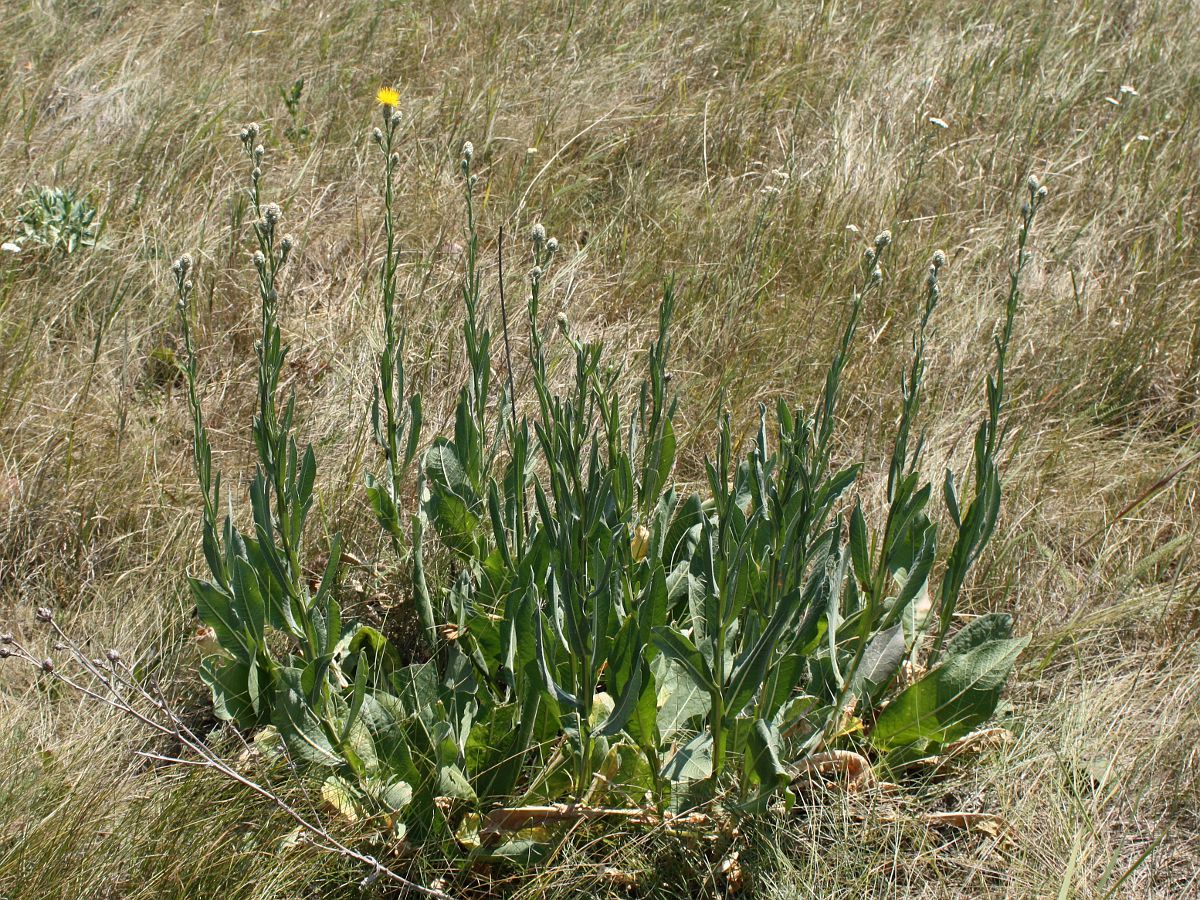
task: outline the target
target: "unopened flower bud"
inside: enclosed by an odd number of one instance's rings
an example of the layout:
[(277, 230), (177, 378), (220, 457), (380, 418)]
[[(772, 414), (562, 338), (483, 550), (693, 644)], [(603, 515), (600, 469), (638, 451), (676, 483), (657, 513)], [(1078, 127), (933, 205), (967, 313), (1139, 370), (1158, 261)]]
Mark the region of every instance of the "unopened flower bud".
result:
[(1047, 188), (1043, 185), (1037, 189), (1035, 196), (1040, 201), (1045, 199), (1048, 193)]
[(261, 178), (261, 169), (257, 166), (255, 166), (251, 173), (253, 181), (257, 183)]
[(13, 635), (9, 632), (4, 632), (6, 633), (0, 634), (0, 645), (11, 645), (14, 641)]
[(882, 281), (882, 272), (880, 267), (877, 264), (873, 269), (870, 276), (870, 280), (873, 285), (878, 284)]
[(383, 134), (379, 127), (373, 127), (371, 135), (372, 139), (378, 144), (382, 144), (383, 140)]
[(289, 234), (285, 234), (281, 241), (281, 250), (285, 259), (292, 251), (295, 245), (295, 240), (293, 236)]
[(473, 174), (469, 178), (468, 184), (469, 188), (473, 191), (477, 185), (478, 181), (478, 176)]
[(532, 227), (531, 238), (535, 248), (540, 249), (546, 240), (546, 231), (544, 227), (541, 223), (537, 223)]
[(281, 208), (275, 203), (269, 203), (265, 209), (263, 215), (265, 224), (269, 227), (273, 227), (281, 220), (282, 214)]
[(400, 162), (400, 157), (398, 153), (392, 152), (390, 159), (390, 164), (394, 167), (398, 166)]
[(239, 139), (244, 143), (248, 142), (250, 138), (249, 130), (244, 126), (239, 132)]
[(12, 656), (12, 652), (8, 647), (4, 646), (0, 646), (0, 659), (4, 659), (8, 658)]
[(190, 294), (193, 289), (193, 283), (191, 279), (188, 279), (183, 282), (182, 288), (185, 295)]
[(568, 330), (569, 324), (568, 318), (564, 312), (559, 312), (556, 317), (556, 322), (558, 326), (564, 333)]
[(1031, 194), (1036, 194), (1041, 186), (1040, 182), (1036, 175), (1030, 174), (1027, 179), (1027, 186)]
[(121, 655), (119, 651), (115, 649), (109, 649), (106, 654), (107, 660), (111, 663), (116, 663), (121, 661)]
[(44, 672), (49, 673), (54, 672), (54, 664), (53, 660), (48, 657), (43, 660), (41, 664), (41, 668)]
[(473, 143), (469, 140), (464, 142), (462, 149), (462, 157), (464, 162), (468, 164), (472, 161), (474, 153)]
[(399, 111), (393, 111), (390, 117), (390, 124), (392, 128), (397, 128), (401, 123), (401, 115)]
[(261, 144), (259, 144), (254, 147), (253, 154), (255, 161), (258, 162), (262, 159), (265, 153), (265, 147)]
[(50, 623), (53, 619), (53, 611), (48, 607), (38, 607), (35, 613), (35, 616), (38, 621), (45, 623)]
[(635, 563), (643, 560), (647, 555), (649, 546), (650, 532), (644, 525), (639, 525), (635, 530), (631, 538), (631, 553), (632, 559)]
[(880, 252), (892, 243), (892, 236), (890, 231), (885, 230), (876, 235), (874, 242), (876, 253)]
[(550, 237), (546, 243), (546, 250), (552, 254), (556, 254), (559, 249), (559, 244), (558, 239), (554, 237)]
[(939, 249), (940, 250), (935, 251), (932, 257), (932, 264), (935, 269), (940, 269), (946, 264), (947, 258), (945, 252)]
[(255, 251), (253, 258), (253, 262), (257, 269), (261, 270), (264, 268), (266, 261), (265, 255), (260, 251)]

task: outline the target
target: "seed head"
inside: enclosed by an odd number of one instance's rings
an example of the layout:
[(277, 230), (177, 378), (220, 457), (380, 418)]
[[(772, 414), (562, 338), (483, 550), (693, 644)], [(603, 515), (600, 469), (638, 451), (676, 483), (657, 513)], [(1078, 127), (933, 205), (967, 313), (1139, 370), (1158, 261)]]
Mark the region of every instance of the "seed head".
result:
[(35, 613), (35, 616), (38, 621), (44, 623), (49, 623), (53, 621), (53, 611), (48, 607), (38, 607)]
[(535, 248), (539, 249), (546, 243), (546, 231), (544, 227), (541, 223), (537, 223), (532, 227), (531, 238)]
[(192, 258), (189, 254), (185, 253), (176, 260), (172, 266), (172, 270), (178, 278), (182, 278), (187, 275), (193, 264)]
[(265, 224), (271, 229), (281, 220), (282, 214), (281, 208), (275, 203), (269, 203), (265, 209), (263, 215)]

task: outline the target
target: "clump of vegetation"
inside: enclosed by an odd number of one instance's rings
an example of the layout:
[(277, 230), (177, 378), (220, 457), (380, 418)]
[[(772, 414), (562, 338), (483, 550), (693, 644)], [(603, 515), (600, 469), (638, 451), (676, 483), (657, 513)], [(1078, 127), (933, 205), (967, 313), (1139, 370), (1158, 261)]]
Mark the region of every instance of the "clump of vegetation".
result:
[[(263, 196), (265, 151), (257, 124), (242, 129), (260, 319), (250, 528), (225, 511), (201, 403), (190, 315), (195, 261), (186, 254), (173, 265), (208, 576), (190, 581), (200, 619), (214, 637), (200, 667), (218, 715), (266, 746), (277, 740), (295, 764), (325, 773), (323, 796), (352, 819), (377, 822), (380, 836), (482, 859), (536, 860), (553, 846), (555, 825), (598, 817), (659, 823), (701, 809), (714, 820), (790, 807), (798, 778), (833, 764), (901, 776), (906, 767), (962, 738), (990, 718), (1025, 639), (1013, 639), (1009, 615), (992, 613), (956, 630), (954, 614), (968, 573), (993, 534), (1000, 508), (1006, 365), (1031, 227), (1047, 190), (1031, 176), (982, 418), (975, 429), (973, 467), (964, 477), (947, 470), (938, 491), (922, 477), (920, 424), (926, 335), (940, 298), (944, 253), (932, 256), (913, 328), (911, 361), (903, 377), (883, 517), (869, 516), (854, 491), (861, 465), (838, 459), (836, 435), (843, 373), (854, 353), (861, 310), (882, 282), (891, 234), (877, 235), (847, 296), (845, 325), (814, 404), (759, 407), (757, 436), (746, 449), (736, 448), (730, 413), (719, 417), (704, 490), (689, 494), (672, 480), (677, 441), (669, 364), (675, 291), (668, 280), (640, 389), (628, 400), (602, 344), (580, 339), (562, 314), (555, 334), (544, 329), (540, 289), (561, 248), (540, 223), (531, 228), (525, 320), (533, 395), (528, 404), (515, 394), (507, 308), (500, 306), (507, 379), (497, 380), (492, 324), (482, 298), (473, 145), (464, 143), (460, 163), (466, 219), (462, 342), (470, 373), (458, 396), (452, 436), (436, 436), (421, 453), (422, 405), (405, 378), (403, 324), (397, 321), (397, 245), (392, 204), (402, 120), (395, 91), (379, 92), (383, 123), (371, 135), (381, 154), (385, 248), (378, 275), (382, 334), (370, 420), (384, 468), (365, 477), (367, 498), (399, 564), (409, 571), (425, 646), (397, 648), (376, 628), (344, 618), (338, 596), (342, 541), (333, 534), (321, 578), (309, 579), (314, 538), (305, 534), (316, 486), (317, 455), (296, 436), (294, 394), (280, 387), (287, 351), (278, 325), (284, 274), (298, 250), (280, 207)], [(949, 552), (935, 578), (940, 531)], [(372, 857), (357, 856), (381, 873), (394, 874)], [(124, 678), (100, 674), (116, 692)], [(570, 370), (559, 378), (556, 353)]]
[(99, 230), (98, 211), (91, 197), (69, 188), (43, 187), (32, 192), (19, 208), (17, 218), (18, 234), (13, 238), (18, 246), (39, 246), (51, 252), (69, 255), (81, 248), (94, 246)]

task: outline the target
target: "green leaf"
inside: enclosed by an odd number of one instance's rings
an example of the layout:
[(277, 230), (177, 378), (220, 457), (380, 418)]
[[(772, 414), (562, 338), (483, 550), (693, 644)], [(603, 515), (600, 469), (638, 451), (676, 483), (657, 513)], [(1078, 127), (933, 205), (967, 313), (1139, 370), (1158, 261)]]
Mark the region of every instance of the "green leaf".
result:
[(902, 624), (897, 624), (892, 627), (876, 633), (866, 647), (857, 669), (852, 676), (850, 694), (865, 700), (869, 700), (888, 683), (904, 659), (906, 648), (904, 629)]
[(759, 784), (759, 790), (736, 807), (743, 812), (764, 812), (772, 795), (790, 782), (791, 776), (780, 760), (779, 749), (782, 740), (778, 729), (772, 724), (759, 718), (747, 736), (747, 751), (752, 770)]
[(1010, 639), (1012, 632), (1012, 616), (1006, 613), (991, 613), (976, 618), (961, 628), (947, 644), (945, 653), (947, 657), (965, 653), (989, 641)]
[(214, 712), (219, 719), (235, 722), (239, 727), (248, 729), (258, 724), (259, 716), (250, 688), (252, 670), (256, 665), (253, 660), (229, 659), (217, 655), (206, 657), (200, 664), (201, 679), (209, 687), (213, 698)]
[(711, 733), (706, 730), (678, 749), (666, 762), (661, 773), (673, 782), (697, 781), (708, 778), (712, 774), (713, 760), (713, 739)]
[(718, 689), (708, 663), (690, 639), (672, 626), (662, 626), (653, 628), (652, 641), (667, 658), (675, 662), (684, 670), (697, 686), (711, 695), (716, 693)]
[(237, 614), (230, 597), (213, 584), (189, 577), (189, 582), (201, 622), (213, 629), (222, 648), (244, 662), (248, 662), (252, 655), (252, 650), (244, 634), (245, 624)]
[(902, 693), (886, 707), (877, 720), (871, 739), (886, 752), (908, 747), (922, 753), (927, 748), (935, 748), (964, 736), (992, 715), (999, 701), (1000, 694), (1020, 653), (1028, 643), (1029, 637), (986, 641), (966, 651), (949, 657)]
[(424, 468), (430, 493), (427, 504), (430, 517), (447, 545), (465, 555), (474, 555), (477, 550), (476, 540), (480, 519), (481, 505), (473, 489), (453, 443), (440, 439), (425, 453)]
[(275, 704), (272, 719), (290, 753), (296, 758), (304, 762), (316, 765), (337, 766), (341, 761), (308, 702), (302, 670), (294, 667), (281, 667), (279, 671), (280, 690), (279, 702)]
[(661, 685), (657, 718), (660, 735), (663, 741), (668, 741), (694, 717), (707, 713), (711, 706), (711, 695), (707, 689), (698, 685), (682, 666), (662, 656), (655, 661), (655, 678)]

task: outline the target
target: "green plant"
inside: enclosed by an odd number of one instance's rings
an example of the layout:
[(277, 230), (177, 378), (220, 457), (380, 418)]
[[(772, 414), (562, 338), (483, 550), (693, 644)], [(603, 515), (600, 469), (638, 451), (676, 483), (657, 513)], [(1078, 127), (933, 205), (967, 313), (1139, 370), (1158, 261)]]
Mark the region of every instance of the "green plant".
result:
[[(941, 253), (931, 262), (890, 462), (886, 517), (873, 527), (860, 503), (847, 504), (862, 465), (837, 463), (834, 440), (842, 384), (864, 304), (881, 287), (888, 232), (867, 250), (842, 333), (813, 412), (781, 402), (760, 410), (757, 436), (739, 459), (730, 415), (718, 420), (715, 455), (707, 463), (707, 491), (681, 498), (671, 479), (676, 447), (668, 365), (675, 287), (664, 288), (657, 336), (631, 413), (621, 409), (622, 371), (607, 364), (602, 344), (578, 340), (560, 313), (557, 348), (573, 372), (560, 387), (541, 319), (542, 289), (559, 247), (540, 224), (533, 226), (527, 316), (533, 397), (524, 405), (507, 380), (494, 398), (491, 332), (482, 301), (472, 144), (466, 142), (460, 162), (467, 215), (463, 345), (470, 373), (458, 397), (453, 437), (436, 437), (420, 457), (410, 544), (402, 521), (404, 483), (421, 439), (421, 398), (407, 393), (398, 310), (393, 192), (400, 122), (395, 92), (380, 91), (384, 125), (372, 134), (382, 152), (385, 251), (379, 277), (383, 338), (370, 417), (385, 471), (366, 477), (367, 498), (400, 563), (409, 565), (427, 647), (420, 658), (406, 658), (375, 629), (343, 621), (337, 599), (339, 540), (333, 536), (325, 574), (314, 594), (302, 576), (304, 528), (317, 474), (312, 447), (300, 453), (293, 433), (294, 397), (279, 402), (279, 378), (286, 352), (278, 326), (279, 276), (294, 247), (277, 234), (281, 210), (260, 200), (262, 149), (256, 125), (241, 132), (249, 163), (261, 319), (252, 536), (217, 518), (221, 499), (198, 394), (189, 308), (191, 259), (175, 265), (210, 580), (192, 582), (198, 610), (221, 647), (202, 667), (219, 715), (247, 729), (272, 724), (295, 759), (327, 769), (326, 797), (356, 814), (381, 811), (391, 833), (413, 841), (475, 845), (479, 854), (535, 859), (541, 845), (527, 829), (552, 802), (569, 801), (578, 809), (649, 804), (660, 815), (710, 801), (738, 815), (790, 801), (789, 785), (802, 761), (831, 748), (861, 749), (895, 769), (964, 735), (991, 716), (1020, 649), (1007, 615), (984, 616), (951, 636), (952, 617), (969, 570), (990, 538), (998, 516), (1006, 366), (1030, 229), (1046, 190), (1031, 179), (993, 372), (987, 379), (988, 410), (976, 433), (971, 499), (963, 513), (954, 477), (948, 471), (941, 496), (956, 533), (939, 590), (930, 584), (938, 547), (932, 488), (920, 475), (921, 439), (916, 429), (925, 370), (925, 337), (940, 295)], [(426, 563), (430, 553), (442, 560), (432, 585)], [(901, 688), (901, 672), (929, 671)]]
[(79, 193), (72, 189), (43, 187), (32, 192), (19, 208), (17, 222), (19, 233), (16, 237), (16, 242), (42, 246), (53, 252), (59, 252), (69, 255), (78, 248), (94, 246), (99, 230), (96, 206), (88, 195)]
[(287, 110), (290, 122), (285, 131), (286, 136), (293, 142), (303, 141), (310, 137), (311, 132), (308, 126), (300, 124), (301, 105), (305, 83), (305, 78), (298, 78), (289, 86), (279, 86), (278, 92)]

